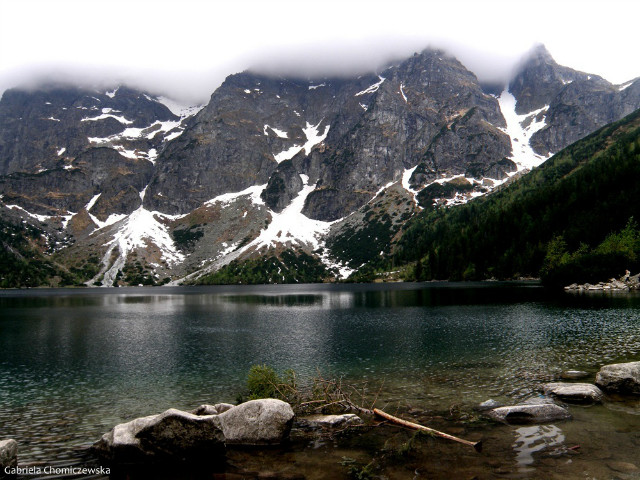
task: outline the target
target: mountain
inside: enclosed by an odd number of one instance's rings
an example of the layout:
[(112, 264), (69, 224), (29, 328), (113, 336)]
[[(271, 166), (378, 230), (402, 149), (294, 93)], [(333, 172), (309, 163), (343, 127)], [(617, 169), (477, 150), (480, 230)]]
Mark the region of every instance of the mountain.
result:
[[(637, 270), (640, 266), (640, 233), (631, 219), (640, 219), (640, 186), (637, 181), (640, 175), (640, 109), (623, 119), (609, 125), (564, 149), (536, 169), (496, 192), (455, 208), (424, 213), (411, 220), (398, 245), (396, 263), (417, 262), (408, 277), (420, 280), (441, 278), (454, 279), (517, 278), (521, 276), (540, 276), (551, 251), (562, 246), (559, 256), (566, 256), (561, 263), (575, 267), (573, 272), (564, 271), (561, 281), (597, 281), (621, 275), (627, 269)], [(612, 233), (622, 230), (628, 224), (628, 246)]]
[(18, 217), (40, 231), (52, 247), (42, 252), (58, 265), (75, 271), (74, 282), (85, 281), (92, 285), (155, 284), (171, 281), (236, 281), (245, 261), (273, 258), (274, 272), (290, 269), (291, 274), (270, 276), (268, 281), (298, 281), (341, 278), (390, 256), (407, 221), (423, 210), (460, 204), (502, 186), (544, 162), (551, 152), (640, 106), (639, 81), (615, 87), (602, 79), (557, 65), (544, 48), (535, 49), (527, 58), (499, 97), (485, 91), (474, 74), (444, 51), (428, 49), (375, 72), (351, 78), (279, 78), (248, 71), (229, 76), (203, 107), (181, 108), (167, 99), (122, 86), (105, 92), (83, 88), (54, 86), (37, 90), (9, 89), (0, 100), (0, 208), (4, 219)]
[(544, 116), (544, 124), (531, 137), (531, 147), (538, 155), (547, 155), (551, 152), (557, 152), (600, 127), (620, 119), (637, 109), (640, 101), (640, 83), (639, 79), (619, 85), (613, 85), (599, 76), (576, 71), (559, 65), (555, 62), (544, 46), (538, 46), (533, 50), (509, 84), (509, 90), (517, 100), (515, 111), (519, 116), (539, 112), (534, 119), (539, 121), (540, 115)]

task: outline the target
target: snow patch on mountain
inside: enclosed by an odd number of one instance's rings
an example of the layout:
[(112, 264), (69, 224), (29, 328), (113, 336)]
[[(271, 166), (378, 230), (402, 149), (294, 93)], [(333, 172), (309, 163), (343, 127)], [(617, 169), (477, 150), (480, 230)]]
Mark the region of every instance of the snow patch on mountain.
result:
[[(141, 207), (120, 221), (113, 239), (105, 244), (108, 248), (102, 260), (103, 267), (97, 276), (87, 284), (93, 285), (103, 276), (102, 282), (103, 286), (112, 286), (117, 274), (125, 265), (128, 255), (137, 248), (148, 248), (151, 244), (156, 246), (160, 251), (162, 258), (170, 265), (181, 263), (185, 258), (183, 254), (178, 251), (168, 230), (162, 220), (179, 218), (182, 216), (173, 216), (154, 211), (149, 211)], [(117, 251), (118, 257), (112, 262), (112, 255)]]
[(89, 212), (93, 207), (101, 195), (101, 193), (98, 193), (89, 201), (85, 207), (86, 211)]
[(127, 125), (133, 123), (133, 121), (129, 120), (122, 116), (118, 116), (111, 113), (102, 113), (102, 114), (96, 117), (89, 117), (81, 119), (81, 122), (92, 121), (97, 121), (109, 118), (113, 118), (120, 122), (121, 123)]
[[(536, 118), (542, 113), (548, 111), (549, 105), (523, 115), (517, 114), (515, 110), (516, 106), (516, 100), (506, 87), (498, 99), (501, 110), (507, 124), (507, 128), (500, 128), (511, 138), (512, 150), (513, 150), (512, 159), (518, 166), (518, 171), (529, 170), (540, 165), (548, 158), (537, 154), (533, 150), (530, 145), (530, 140), (533, 134), (546, 126), (544, 115), (540, 121)], [(526, 121), (530, 121), (527, 127), (522, 126)]]
[(402, 178), (401, 184), (404, 189), (411, 194), (416, 205), (419, 205), (417, 198), (418, 190), (413, 190), (410, 185), (410, 181), (411, 177), (416, 169), (417, 169), (418, 165), (417, 165), (412, 168), (404, 170)]
[(618, 91), (623, 91), (635, 83), (635, 81), (631, 81), (627, 83), (619, 86), (618, 89)]
[(167, 107), (173, 114), (182, 118), (183, 119), (194, 115), (204, 108), (204, 105), (191, 105), (182, 103), (164, 96), (159, 96), (154, 99), (160, 103)]
[(321, 120), (318, 124), (314, 126), (307, 122), (306, 121), (306, 126), (303, 131), (308, 141), (303, 146), (306, 155), (309, 155), (313, 147), (323, 142), (327, 136), (329, 131), (330, 125), (326, 125), (324, 132), (320, 135), (319, 127), (323, 120)]
[(378, 77), (380, 81), (372, 85), (366, 89), (359, 92), (355, 94), (355, 96), (359, 96), (370, 93), (374, 93), (378, 91), (378, 90), (382, 84), (382, 83), (387, 79), (381, 76), (379, 74)]
[(216, 203), (221, 203), (227, 206), (234, 202), (241, 197), (248, 196), (254, 205), (264, 205), (264, 202), (261, 198), (261, 194), (267, 185), (262, 185), (252, 186), (242, 191), (223, 194), (216, 197), (206, 202), (205, 205), (212, 205)]
[(309, 177), (302, 174), (300, 176), (303, 182), (303, 188), (287, 207), (280, 213), (270, 211), (272, 219), (267, 228), (263, 230), (257, 238), (242, 249), (242, 253), (251, 249), (258, 249), (288, 243), (309, 246), (313, 249), (320, 248), (320, 237), (327, 233), (330, 227), (334, 222), (327, 222), (310, 219), (302, 213), (307, 196), (315, 189), (316, 185), (308, 185)]
[(269, 136), (268, 129), (269, 129), (273, 131), (279, 138), (287, 139), (289, 134), (285, 131), (278, 129), (267, 124), (265, 124), (263, 128), (263, 132), (265, 136)]
[(400, 92), (406, 104), (408, 101), (403, 88), (404, 87), (403, 83), (401, 83), (399, 89)]
[(330, 124), (325, 126), (323, 133), (320, 133), (319, 127), (323, 120), (321, 120), (317, 125), (313, 125), (306, 121), (306, 126), (303, 130), (307, 140), (304, 145), (294, 145), (279, 153), (274, 155), (274, 159), (279, 163), (283, 161), (291, 159), (301, 151), (304, 150), (307, 156), (315, 146), (323, 142), (327, 136), (330, 128)]
[(51, 219), (52, 217), (53, 216), (41, 215), (32, 213), (28, 211), (22, 207), (18, 205), (13, 204), (9, 205), (8, 204), (4, 206), (9, 209), (13, 209), (21, 211), (25, 214), (31, 217), (36, 219), (41, 222), (45, 222)]

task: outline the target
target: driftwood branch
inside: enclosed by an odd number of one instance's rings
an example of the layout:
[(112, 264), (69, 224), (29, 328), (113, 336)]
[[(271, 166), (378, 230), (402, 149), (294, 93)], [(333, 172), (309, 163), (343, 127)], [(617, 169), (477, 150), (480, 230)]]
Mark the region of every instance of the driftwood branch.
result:
[(482, 452), (482, 442), (473, 442), (453, 436), (425, 426), (404, 420), (386, 413), (380, 409), (374, 408), (373, 410), (374, 414), (396, 424), (404, 426), (413, 429), (427, 432), (443, 438), (447, 439), (473, 447), (478, 452)]

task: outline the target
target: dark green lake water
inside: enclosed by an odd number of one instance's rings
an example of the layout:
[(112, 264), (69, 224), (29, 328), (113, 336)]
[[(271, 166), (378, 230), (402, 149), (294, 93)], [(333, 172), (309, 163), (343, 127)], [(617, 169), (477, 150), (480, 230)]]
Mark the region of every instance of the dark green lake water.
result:
[[(86, 448), (115, 424), (172, 407), (191, 409), (200, 404), (234, 400), (243, 389), (248, 369), (254, 364), (268, 364), (281, 371), (292, 367), (303, 380), (317, 374), (345, 377), (348, 382), (368, 381), (372, 389), (382, 388), (377, 405), (391, 410), (416, 409), (436, 413), (449, 411), (452, 405), (464, 409), (490, 398), (511, 402), (535, 395), (537, 386), (569, 369), (585, 370), (594, 376), (602, 364), (640, 360), (640, 298), (639, 294), (583, 296), (549, 293), (533, 284), (462, 284), (329, 285), (0, 291), (0, 438), (15, 438), (20, 444), (20, 462), (64, 465), (86, 461)], [(617, 438), (619, 453), (640, 446), (639, 408), (634, 402), (623, 401), (575, 411), (591, 429), (620, 422), (629, 432)], [(516, 472), (530, 476), (528, 456), (516, 447), (518, 431), (512, 430), (506, 448)], [(539, 438), (559, 438), (555, 431)], [(613, 461), (633, 461), (613, 455)]]

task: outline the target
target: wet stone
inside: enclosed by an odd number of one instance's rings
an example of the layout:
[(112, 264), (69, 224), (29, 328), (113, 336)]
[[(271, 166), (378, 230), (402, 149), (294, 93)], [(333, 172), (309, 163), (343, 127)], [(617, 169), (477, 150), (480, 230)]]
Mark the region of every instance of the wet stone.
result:
[(634, 473), (640, 471), (640, 468), (634, 464), (629, 462), (615, 461), (610, 461), (612, 462), (607, 462), (607, 466), (612, 470), (622, 473)]
[(570, 383), (556, 382), (554, 383), (547, 383), (542, 386), (545, 395), (551, 395), (565, 402), (578, 403), (598, 403), (602, 401), (603, 393), (597, 386), (586, 383)]
[(574, 370), (569, 370), (564, 372), (559, 376), (563, 379), (572, 380), (582, 379), (588, 377), (589, 375), (588, 373), (584, 371)]

